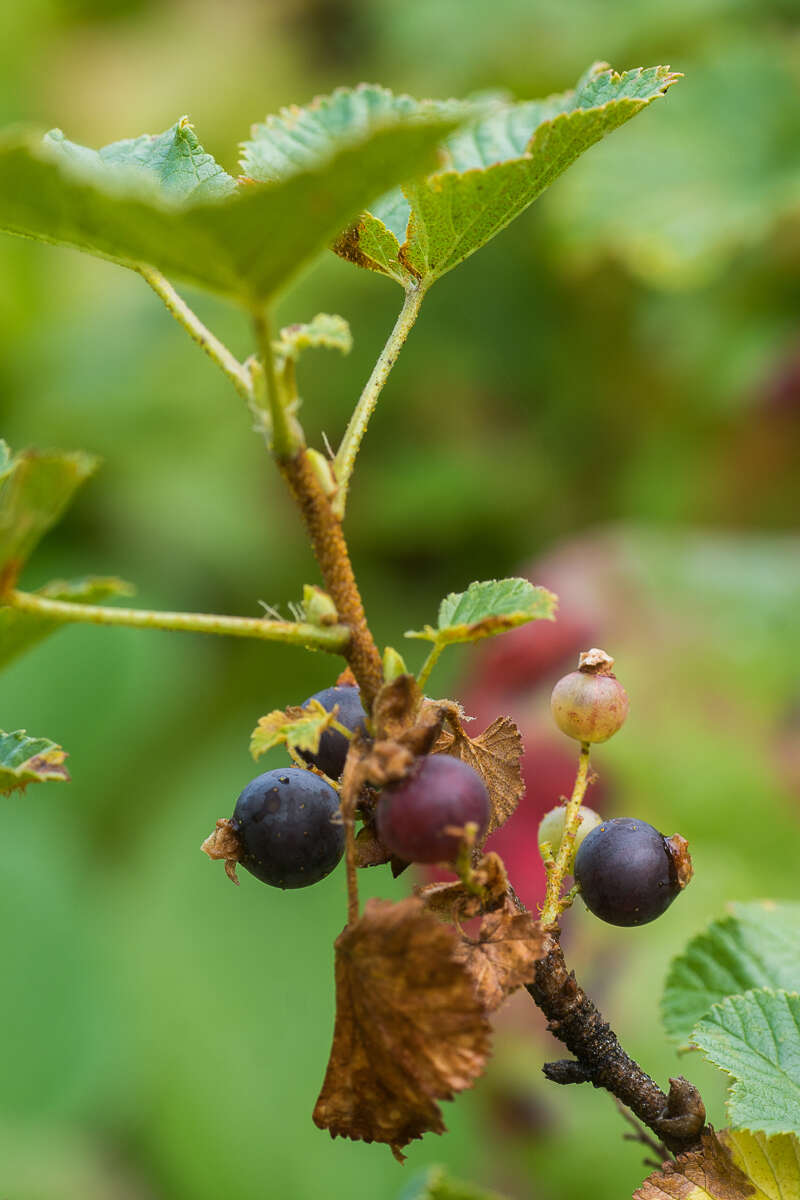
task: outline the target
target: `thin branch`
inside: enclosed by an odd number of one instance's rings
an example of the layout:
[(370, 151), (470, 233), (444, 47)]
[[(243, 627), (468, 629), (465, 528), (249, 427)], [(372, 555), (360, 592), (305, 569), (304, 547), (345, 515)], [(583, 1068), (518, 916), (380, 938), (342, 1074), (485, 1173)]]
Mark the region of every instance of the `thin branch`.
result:
[(57, 623), (87, 623), (100, 625), (189, 632), (253, 638), (296, 645), (345, 655), (350, 641), (350, 629), (344, 624), (322, 627), (306, 623), (195, 613), (168, 612), (89, 605), (54, 600), (21, 591), (11, 591), (4, 598), (4, 602), (13, 608)]
[(544, 927), (556, 923), (562, 910), (561, 897), (562, 884), (580, 823), (580, 808), (587, 788), (590, 747), (589, 743), (582, 743), (580, 752), (579, 764), (572, 795), (566, 807), (564, 829), (560, 845), (553, 865), (548, 868), (545, 901), (541, 916), (541, 922)]
[(420, 688), (424, 688), (436, 663), (444, 648), (444, 643), (440, 642), (436, 642), (432, 647), (418, 675), (417, 680)]
[(548, 1029), (574, 1056), (575, 1066), (549, 1064), (548, 1076), (556, 1082), (574, 1084), (582, 1079), (608, 1091), (616, 1097), (674, 1153), (697, 1148), (705, 1122), (705, 1107), (697, 1089), (682, 1077), (670, 1080), (670, 1091), (666, 1095), (637, 1063), (626, 1054), (607, 1022), (567, 968), (558, 939), (558, 930), (551, 927), (548, 950), (536, 964), (534, 980), (527, 987), (529, 994), (548, 1019)]
[(266, 397), (271, 424), (271, 451), (279, 463), (290, 458), (297, 450), (299, 445), (297, 437), (292, 429), (286, 409), (282, 401), (277, 377), (269, 316), (266, 309), (260, 309), (253, 314), (253, 321), (258, 353), (263, 368)]
[(410, 288), (406, 293), (405, 300), (394, 327), (376, 363), (351, 417), (335, 459), (334, 469), (339, 488), (333, 503), (335, 512), (341, 521), (344, 517), (350, 481), (361, 442), (381, 392), (399, 353), (418, 315), (426, 291), (420, 286)]
[(634, 1132), (623, 1134), (623, 1139), (641, 1144), (656, 1155), (656, 1161), (645, 1159), (645, 1165), (653, 1165), (655, 1169), (660, 1169), (664, 1162), (670, 1160), (672, 1156), (664, 1143), (652, 1137), (645, 1131), (625, 1106), (618, 1098), (614, 1097), (616, 1107), (623, 1119), (630, 1125)]
[(251, 380), (245, 368), (225, 345), (205, 326), (163, 275), (152, 267), (138, 266), (137, 270), (162, 301), (170, 313), (231, 381), (238, 392), (248, 402), (252, 401), (253, 395)]

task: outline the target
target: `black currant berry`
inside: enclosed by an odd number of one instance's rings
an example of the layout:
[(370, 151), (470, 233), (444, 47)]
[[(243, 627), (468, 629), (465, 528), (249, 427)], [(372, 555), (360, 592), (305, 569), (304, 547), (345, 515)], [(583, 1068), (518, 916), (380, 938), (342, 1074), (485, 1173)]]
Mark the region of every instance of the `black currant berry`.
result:
[(471, 767), (458, 759), (442, 754), (421, 758), (406, 778), (383, 789), (376, 810), (376, 823), (381, 842), (394, 854), (407, 862), (429, 863), (454, 861), (462, 841), (459, 834), (446, 832), (446, 828), (461, 829), (468, 823), (477, 824), (479, 840), (485, 833), (489, 819), (489, 795), (481, 776)]
[(655, 919), (665, 911), (691, 879), (692, 869), (686, 841), (679, 834), (668, 839), (646, 822), (628, 818), (617, 818), (603, 822), (588, 834), (579, 849), (575, 861), (574, 876), (586, 905), (593, 914), (610, 924), (621, 926), (643, 925)]
[(344, 826), (336, 819), (339, 812), (339, 795), (329, 784), (313, 773), (300, 768), (292, 767), (269, 771), (253, 779), (240, 794), (230, 824), (238, 837), (240, 846), (239, 861), (254, 876), (272, 886), (290, 889), (308, 886), (322, 879), (334, 869), (343, 855), (345, 842)]
[(554, 687), (551, 698), (551, 710), (556, 724), (566, 735), (584, 743), (602, 743), (619, 731), (627, 716), (629, 703), (625, 690), (612, 673), (614, 660), (603, 651), (595, 649), (581, 654), (579, 668), (560, 679)]
[[(366, 714), (361, 702), (358, 686), (348, 685), (327, 687), (305, 700), (303, 706), (307, 706), (312, 699), (318, 701), (326, 711), (331, 711), (336, 704), (339, 709), (336, 720), (352, 732), (365, 727)], [(331, 779), (338, 779), (342, 774), (350, 742), (342, 733), (329, 728), (321, 736), (318, 752), (313, 755), (308, 752), (301, 752), (302, 757), (310, 764), (316, 767)]]

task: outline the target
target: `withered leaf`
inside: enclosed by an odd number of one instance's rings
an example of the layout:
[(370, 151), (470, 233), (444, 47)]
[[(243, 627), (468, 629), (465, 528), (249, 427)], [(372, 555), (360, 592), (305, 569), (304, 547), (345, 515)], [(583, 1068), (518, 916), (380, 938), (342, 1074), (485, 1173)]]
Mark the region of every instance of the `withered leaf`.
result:
[(470, 1087), (483, 1069), (489, 1053), (489, 1025), (466, 969), (454, 956), (457, 940), (454, 932), (424, 910), (421, 900), (413, 898), (396, 903), (371, 898), (360, 919), (346, 928), (336, 941), (336, 1020), (330, 1060), (313, 1116), (315, 1123), (335, 1136), (386, 1143), (401, 1160), (400, 1148), (429, 1131), (441, 1133), (445, 1128), (437, 1100), (452, 1098), (455, 1093)]
[(415, 677), (409, 674), (398, 676), (380, 689), (374, 703), (372, 714), (377, 739), (397, 739), (414, 724), (422, 702), (422, 696)]
[(355, 865), (359, 868), (363, 868), (385, 864), (390, 860), (391, 854), (382, 844), (378, 838), (376, 830), (372, 824), (365, 824), (356, 836), (354, 845), (355, 853)]
[(432, 883), (418, 887), (415, 891), (429, 911), (442, 915), (445, 919), (456, 920), (468, 919), (482, 913), (492, 911), (506, 902), (508, 888), (508, 879), (502, 859), (494, 851), (482, 856), (472, 871), (471, 881), (481, 889), (480, 895), (460, 881)]
[(456, 951), (456, 957), (465, 964), (473, 978), (479, 998), (488, 1012), (494, 1012), (514, 990), (533, 979), (535, 962), (542, 956), (544, 937), (541, 928), (530, 913), (518, 913), (508, 900), (503, 909), (485, 916), (476, 939), (463, 938)]
[(359, 760), (357, 774), (357, 786), (361, 787), (366, 784), (379, 788), (402, 779), (409, 773), (414, 762), (414, 755), (407, 747), (392, 739), (385, 739), (373, 743), (371, 747), (363, 752), (363, 757)]
[(746, 1200), (756, 1195), (756, 1189), (748, 1177), (734, 1162), (730, 1151), (713, 1131), (705, 1131), (702, 1136), (702, 1149), (681, 1154), (674, 1163), (668, 1162), (646, 1179), (633, 1195), (633, 1200), (724, 1200)]
[(470, 765), (482, 776), (489, 792), (491, 809), (487, 836), (503, 825), (514, 812), (525, 790), (520, 763), (523, 749), (520, 731), (509, 717), (499, 717), (479, 735), (473, 738), (467, 736), (460, 724), (451, 720), (453, 731), (442, 732), (434, 752), (448, 754), (458, 758)]

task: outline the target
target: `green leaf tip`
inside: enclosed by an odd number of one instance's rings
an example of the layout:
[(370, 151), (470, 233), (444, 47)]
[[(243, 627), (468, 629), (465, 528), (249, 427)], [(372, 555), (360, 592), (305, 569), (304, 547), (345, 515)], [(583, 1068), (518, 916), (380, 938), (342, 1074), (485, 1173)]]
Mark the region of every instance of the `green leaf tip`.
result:
[(667, 1034), (686, 1043), (696, 1023), (727, 997), (765, 986), (793, 991), (800, 990), (800, 903), (764, 901), (733, 905), (731, 915), (712, 923), (688, 943), (684, 951), (672, 961), (662, 996), (662, 1018)]
[(64, 764), (67, 754), (61, 747), (49, 739), (29, 737), (24, 729), (8, 733), (0, 730), (0, 793), (7, 794), (15, 790), (24, 790), (30, 782), (68, 782), (70, 777)]
[(406, 631), (405, 637), (422, 639), (445, 645), (457, 642), (474, 641), (501, 633), (536, 619), (555, 619), (557, 597), (545, 588), (536, 586), (521, 577), (472, 583), (464, 593), (450, 593), (440, 604), (437, 628), (429, 626), (420, 631)]
[(604, 63), (596, 63), (582, 76), (574, 90), (542, 100), (509, 104), (493, 99), (472, 107), (472, 122), (466, 122), (443, 144), (440, 167), (432, 174), (393, 191), (371, 206), (334, 246), (338, 254), (357, 265), (386, 274), (405, 287), (430, 284), (472, 254), (522, 212), (585, 150), (664, 94), (680, 76), (663, 65), (618, 73)]
[(767, 1134), (800, 1133), (800, 995), (794, 992), (761, 988), (730, 996), (712, 1007), (708, 1016), (699, 1022), (692, 1035), (692, 1044), (703, 1050), (708, 1060), (734, 1078), (728, 1098), (728, 1112), (732, 1127), (762, 1131)]

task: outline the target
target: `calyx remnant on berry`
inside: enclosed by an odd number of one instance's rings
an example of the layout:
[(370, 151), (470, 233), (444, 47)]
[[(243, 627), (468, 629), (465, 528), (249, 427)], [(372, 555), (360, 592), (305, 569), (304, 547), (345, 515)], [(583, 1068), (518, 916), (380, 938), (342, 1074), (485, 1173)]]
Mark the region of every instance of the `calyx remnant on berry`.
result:
[(614, 660), (602, 650), (594, 649), (581, 653), (577, 670), (566, 675), (556, 683), (551, 696), (551, 710), (556, 723), (565, 734), (583, 743), (598, 743), (606, 741), (619, 730), (627, 717), (629, 704), (625, 690), (612, 672)]

